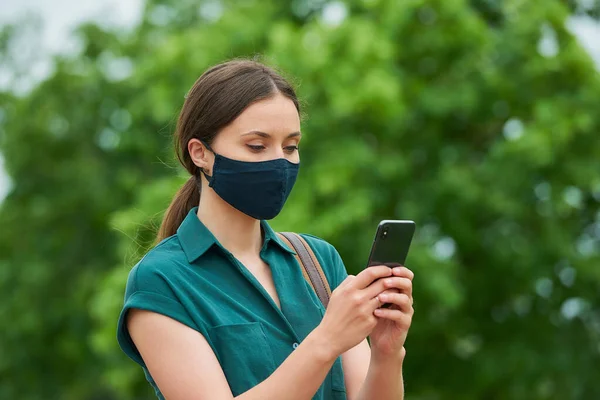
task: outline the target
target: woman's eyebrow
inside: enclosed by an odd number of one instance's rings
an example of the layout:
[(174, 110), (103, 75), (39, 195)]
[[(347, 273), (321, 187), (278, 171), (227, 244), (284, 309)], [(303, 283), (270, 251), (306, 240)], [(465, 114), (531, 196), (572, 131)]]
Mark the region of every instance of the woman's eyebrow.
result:
[[(256, 135), (265, 138), (269, 138), (272, 136), (269, 134), (261, 131), (253, 130), (240, 135), (243, 136), (252, 135)], [(297, 132), (290, 133), (287, 137), (288, 138), (301, 136), (301, 132), (297, 131)]]

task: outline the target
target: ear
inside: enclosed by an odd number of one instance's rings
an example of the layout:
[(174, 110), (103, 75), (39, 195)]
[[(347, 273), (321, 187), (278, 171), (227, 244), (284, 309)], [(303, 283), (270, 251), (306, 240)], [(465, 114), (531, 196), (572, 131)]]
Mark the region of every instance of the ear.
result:
[(193, 138), (188, 143), (188, 151), (190, 155), (192, 161), (195, 165), (204, 170), (207, 175), (212, 175), (212, 166), (214, 162), (214, 156), (199, 139)]

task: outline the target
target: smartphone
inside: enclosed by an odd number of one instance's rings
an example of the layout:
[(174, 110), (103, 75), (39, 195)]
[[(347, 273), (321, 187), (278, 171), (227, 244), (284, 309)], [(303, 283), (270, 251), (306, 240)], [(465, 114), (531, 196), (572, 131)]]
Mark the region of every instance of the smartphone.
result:
[(386, 265), (390, 267), (401, 266), (405, 264), (410, 246), (415, 230), (416, 225), (414, 221), (406, 220), (382, 220), (378, 225), (377, 229), (368, 260), (367, 267), (378, 265)]
[[(379, 265), (385, 265), (391, 268), (398, 266), (404, 266), (415, 230), (416, 225), (414, 221), (406, 220), (384, 220), (379, 223), (371, 249), (367, 267)], [(380, 308), (388, 308), (392, 305), (386, 302)]]

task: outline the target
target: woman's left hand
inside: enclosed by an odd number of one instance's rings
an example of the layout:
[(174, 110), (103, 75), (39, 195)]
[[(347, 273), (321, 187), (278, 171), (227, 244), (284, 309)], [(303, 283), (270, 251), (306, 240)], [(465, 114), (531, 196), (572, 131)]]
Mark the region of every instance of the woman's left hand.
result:
[(404, 267), (394, 267), (392, 276), (404, 279), (389, 279), (383, 283), (386, 290), (377, 296), (382, 304), (387, 303), (392, 305), (388, 308), (379, 308), (374, 311), (374, 315), (378, 318), (377, 324), (370, 334), (370, 341), (372, 354), (380, 358), (395, 357), (403, 358), (405, 354), (404, 345), (411, 322), (413, 314), (412, 281), (414, 276), (413, 272)]

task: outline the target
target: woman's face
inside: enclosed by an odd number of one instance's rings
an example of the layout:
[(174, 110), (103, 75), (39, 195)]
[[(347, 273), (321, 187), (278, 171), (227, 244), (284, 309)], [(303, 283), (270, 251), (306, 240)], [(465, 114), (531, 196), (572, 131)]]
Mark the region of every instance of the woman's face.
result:
[[(298, 146), (301, 138), (300, 129), (300, 119), (294, 103), (286, 97), (278, 93), (270, 98), (259, 101), (250, 105), (233, 121), (219, 132), (210, 147), (218, 154), (231, 159), (253, 162), (284, 158), (293, 163), (299, 163)], [(214, 154), (204, 148), (197, 139), (191, 139), (188, 148), (195, 164), (211, 174), (214, 158)]]

